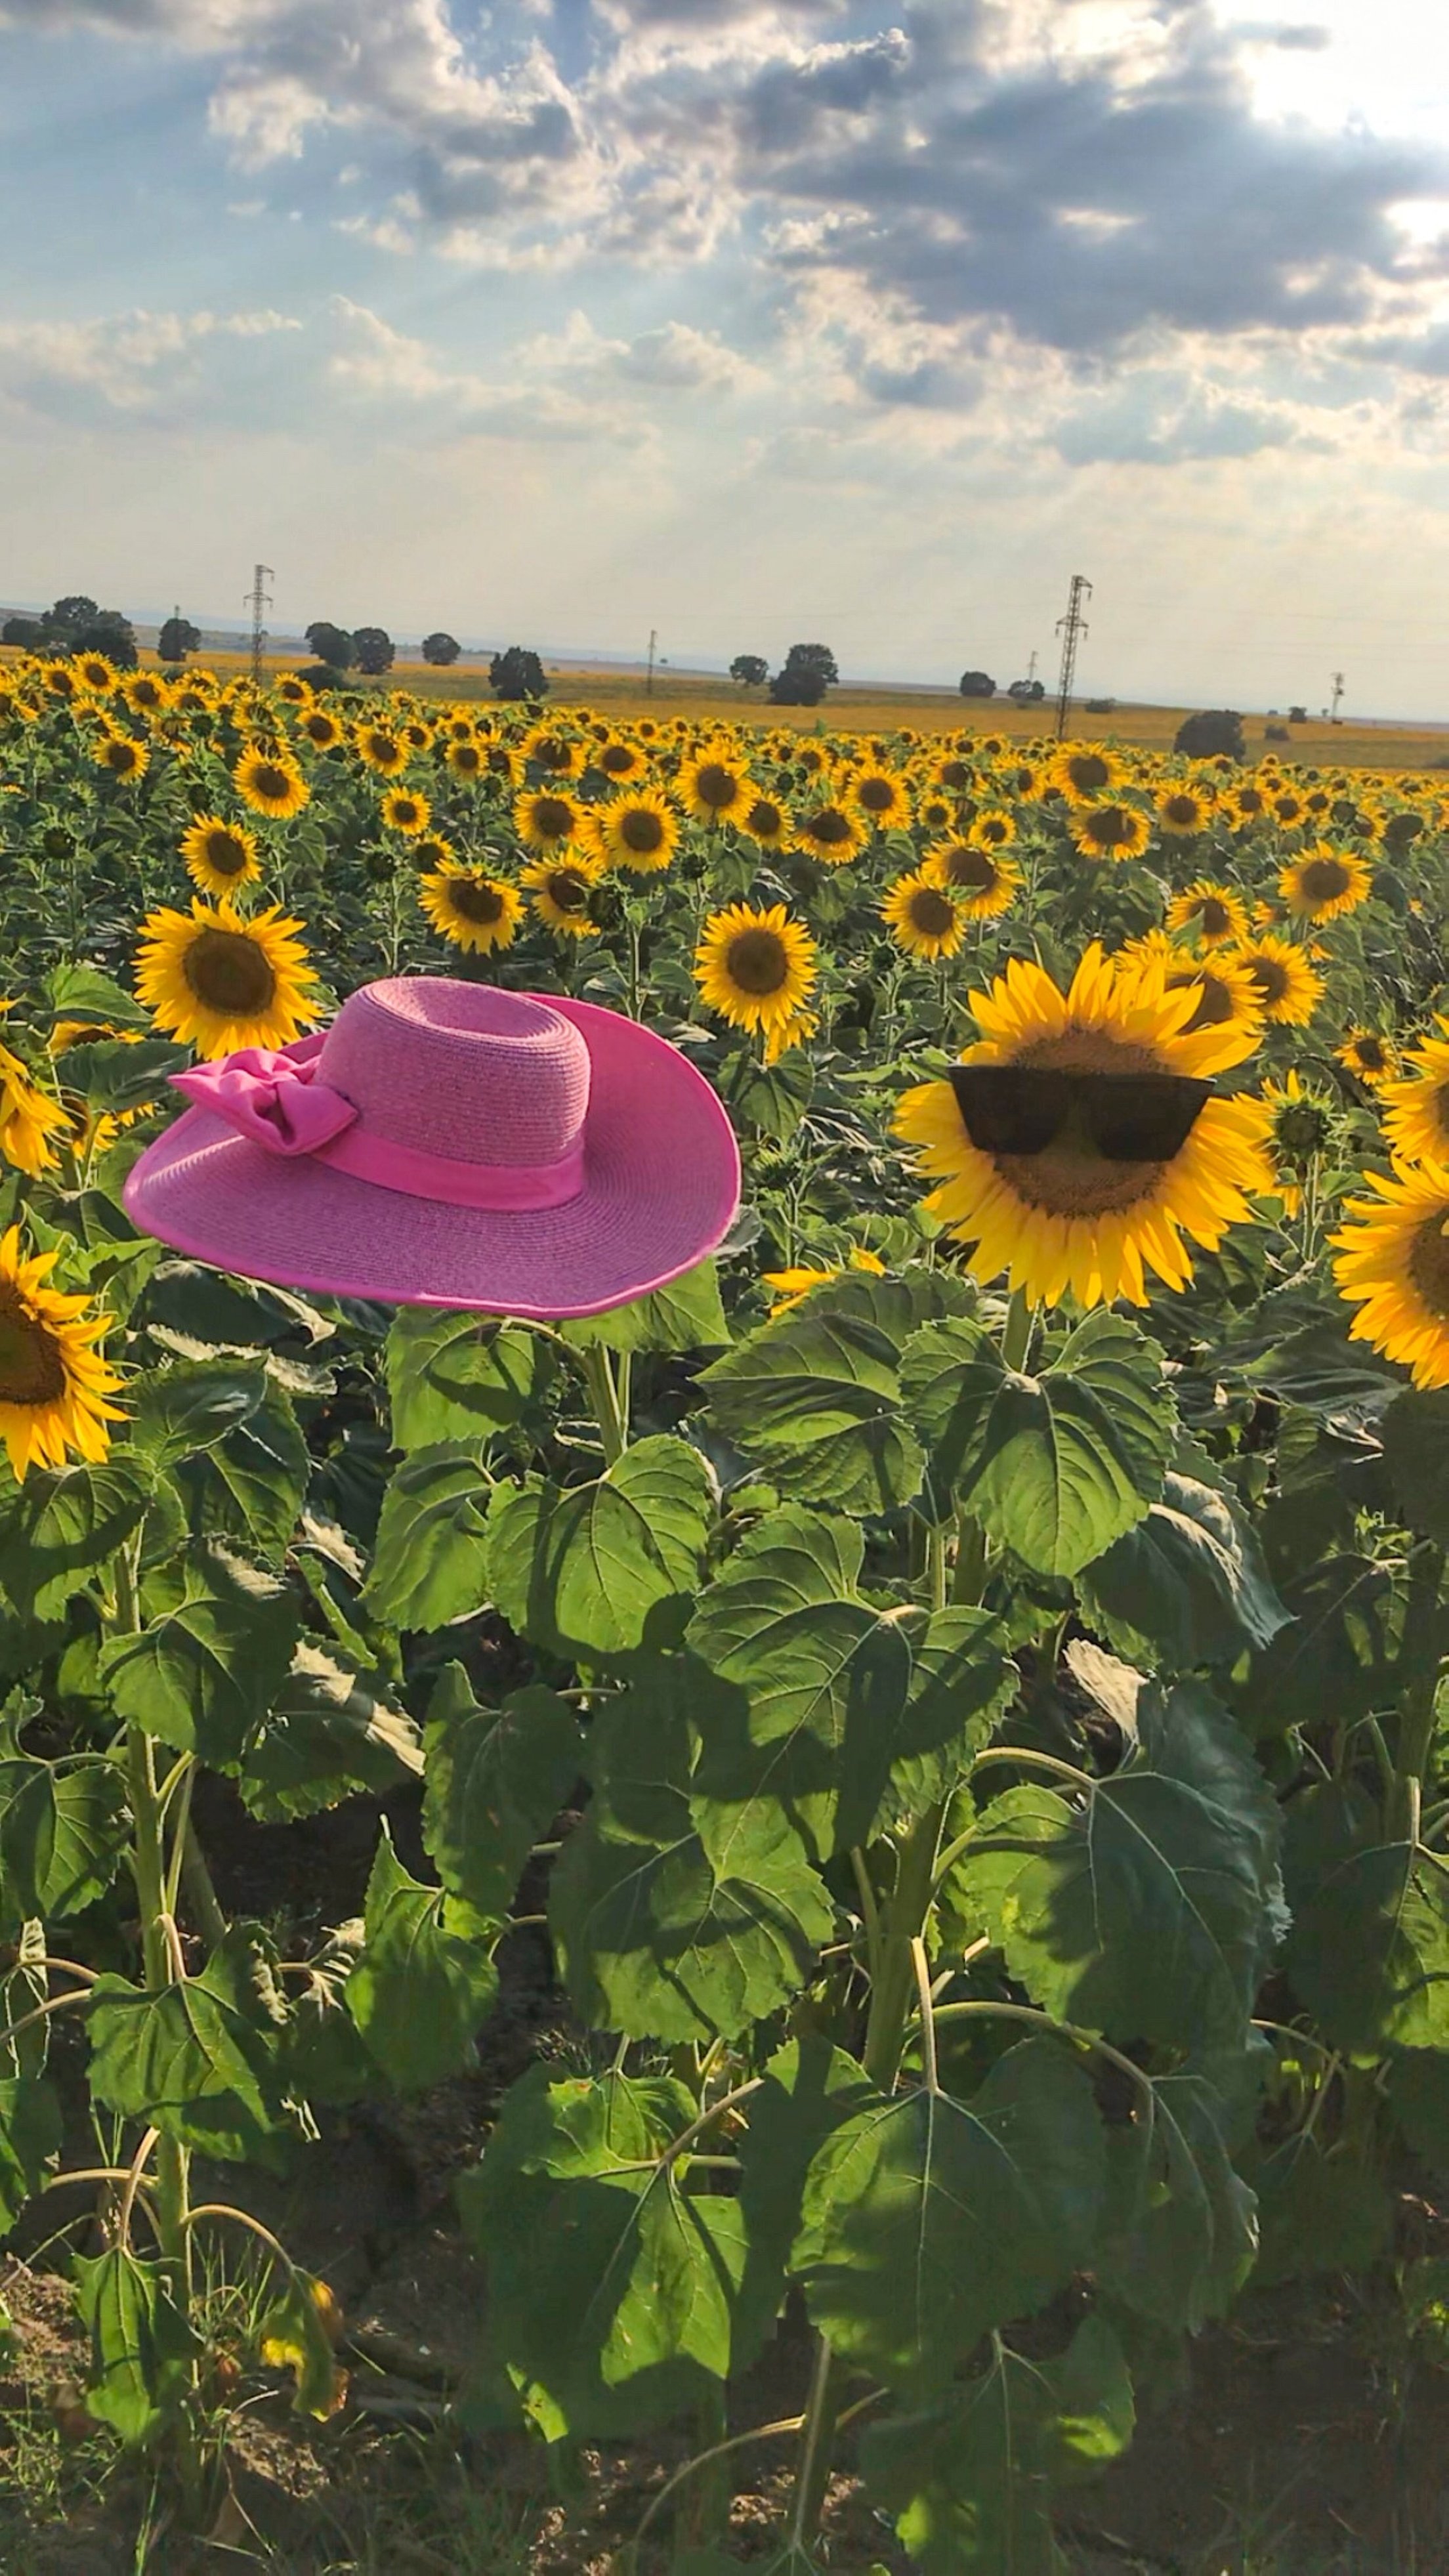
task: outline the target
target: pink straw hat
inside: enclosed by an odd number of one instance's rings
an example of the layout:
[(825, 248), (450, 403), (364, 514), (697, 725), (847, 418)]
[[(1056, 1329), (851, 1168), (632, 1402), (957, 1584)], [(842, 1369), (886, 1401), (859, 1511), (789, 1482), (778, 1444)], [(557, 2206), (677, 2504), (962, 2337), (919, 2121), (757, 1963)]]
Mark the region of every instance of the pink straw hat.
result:
[(215, 1267), (319, 1293), (549, 1319), (600, 1312), (660, 1287), (701, 1261), (727, 1233), (739, 1202), (739, 1153), (727, 1115), (709, 1085), (674, 1047), (629, 1019), (598, 1006), (442, 978), (380, 980), (353, 993), (327, 1031), (276, 1051), (251, 1049), (174, 1077), (193, 1105), (142, 1154), (126, 1181), (125, 1206), (139, 1228)]

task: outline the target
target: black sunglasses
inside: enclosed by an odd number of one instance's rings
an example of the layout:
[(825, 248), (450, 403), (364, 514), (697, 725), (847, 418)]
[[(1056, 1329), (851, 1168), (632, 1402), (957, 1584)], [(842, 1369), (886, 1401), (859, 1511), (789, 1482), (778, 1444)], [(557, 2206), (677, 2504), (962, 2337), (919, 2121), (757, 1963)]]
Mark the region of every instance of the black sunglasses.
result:
[(1077, 1072), (1012, 1065), (952, 1065), (949, 1077), (967, 1134), (977, 1150), (994, 1155), (1029, 1155), (1043, 1152), (1068, 1126), (1085, 1137), (1103, 1159), (1124, 1162), (1168, 1161), (1181, 1150), (1213, 1088), (1209, 1081), (1172, 1075)]

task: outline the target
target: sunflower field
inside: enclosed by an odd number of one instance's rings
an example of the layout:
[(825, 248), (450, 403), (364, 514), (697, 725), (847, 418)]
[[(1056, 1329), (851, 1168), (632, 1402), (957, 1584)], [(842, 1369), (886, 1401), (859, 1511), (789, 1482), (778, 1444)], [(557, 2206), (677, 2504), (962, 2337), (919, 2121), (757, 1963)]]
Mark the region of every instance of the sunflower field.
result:
[[(85, 2414), (142, 2464), (176, 2529), (219, 2527), (239, 2410), (287, 2396), (304, 2419), (345, 2422), (360, 2380), (343, 2290), (286, 2238), (287, 2192), (368, 2103), (467, 2102), (450, 2222), (487, 2273), (471, 2363), (445, 2404), (479, 2444), (536, 2443), (563, 2493), (586, 2444), (636, 2444), (646, 2462), (619, 2576), (879, 2566), (1034, 2576), (1058, 2566), (1057, 2499), (1124, 2451), (1140, 2413), (1244, 2288), (1376, 2261), (1406, 2156), (1449, 2180), (1449, 1015), (1449, 783), (993, 738), (815, 735), (331, 695), (81, 660), (12, 662), (0, 678), (0, 2216), (16, 2250), (64, 2275), (86, 2338)], [(122, 1187), (195, 1061), (288, 1045), (363, 983), (410, 973), (600, 1002), (671, 1039), (727, 1104), (745, 1161), (743, 1209), (717, 1258), (636, 1304), (568, 1323), (381, 1306), (225, 1275), (135, 1232)], [(550, 2008), (523, 2070), (477, 2071), (501, 1985), (524, 1950), (541, 1959)], [(271, 1906), (255, 1858), (346, 1824), (356, 1881), (342, 1906), (280, 1867)], [(767, 2543), (730, 2513), (765, 2452), (780, 2512)], [(874, 2510), (867, 2557), (837, 2525), (843, 2468)]]

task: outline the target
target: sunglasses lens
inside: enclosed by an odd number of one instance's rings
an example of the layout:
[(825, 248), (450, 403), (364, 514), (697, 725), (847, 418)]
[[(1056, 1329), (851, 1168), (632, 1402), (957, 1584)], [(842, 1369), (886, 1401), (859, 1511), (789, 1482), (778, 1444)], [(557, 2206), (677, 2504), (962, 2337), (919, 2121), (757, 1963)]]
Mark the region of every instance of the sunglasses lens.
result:
[(977, 1150), (995, 1155), (1028, 1155), (1044, 1151), (1058, 1131), (1070, 1105), (1071, 1081), (1056, 1072), (1009, 1066), (959, 1065), (951, 1067), (949, 1076), (968, 1135)]
[(1169, 1075), (1114, 1076), (1098, 1075), (1084, 1077), (1085, 1107), (1090, 1133), (1098, 1151), (1109, 1160), (1128, 1162), (1167, 1161), (1177, 1154), (1185, 1143), (1212, 1089), (1208, 1082)]

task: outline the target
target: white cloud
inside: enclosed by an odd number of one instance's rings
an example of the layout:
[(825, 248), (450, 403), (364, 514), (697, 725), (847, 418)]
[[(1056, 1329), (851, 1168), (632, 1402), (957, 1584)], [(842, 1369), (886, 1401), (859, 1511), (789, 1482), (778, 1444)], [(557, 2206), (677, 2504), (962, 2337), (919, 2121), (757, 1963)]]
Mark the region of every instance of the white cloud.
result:
[(208, 344), (257, 342), (302, 329), (298, 319), (270, 310), (219, 315), (203, 309), (187, 315), (139, 310), (122, 315), (81, 320), (0, 321), (0, 394), (24, 410), (43, 412), (80, 394), (118, 413), (144, 413), (171, 399), (179, 385), (197, 382), (197, 361)]

